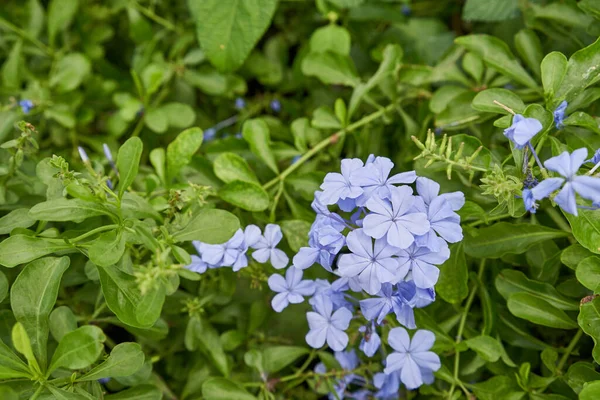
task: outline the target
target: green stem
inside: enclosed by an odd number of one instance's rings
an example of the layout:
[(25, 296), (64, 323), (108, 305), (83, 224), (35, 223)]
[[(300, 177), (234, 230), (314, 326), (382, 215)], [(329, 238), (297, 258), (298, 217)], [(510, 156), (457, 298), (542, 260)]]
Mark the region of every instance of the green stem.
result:
[[(466, 323), (470, 308), (472, 306), (477, 290), (477, 281), (475, 281), (465, 305), (458, 328), (455, 345), (458, 345), (462, 341), (462, 337)], [(468, 391), (459, 379), (460, 359), (460, 351), (456, 351), (455, 357), (453, 377), (454, 377), (454, 382), (451, 387), (448, 396), (450, 400), (457, 384), (458, 384), (468, 397)], [(486, 259), (482, 259), (479, 266), (478, 275), (479, 280), (482, 278)]]
[(112, 225), (107, 225), (99, 227), (83, 234), (75, 238), (71, 239), (69, 239), (69, 242), (74, 243), (78, 242), (86, 238), (94, 235), (98, 233), (118, 228), (118, 225), (114, 224), (110, 224)]
[(561, 371), (565, 365), (571, 353), (583, 334), (583, 332), (580, 328), (572, 339), (560, 360), (557, 366), (557, 371)]
[(486, 223), (507, 218), (511, 217), (511, 215), (509, 214), (503, 214), (492, 217), (490, 217), (485, 220), (479, 220), (469, 224), (468, 226), (473, 227), (474, 227), (483, 223)]
[(276, 210), (280, 199), (284, 189), (284, 181), (280, 181), (280, 184), (277, 192), (274, 197), (273, 204), (270, 214), (270, 222), (273, 223), (275, 222), (276, 215)]
[(42, 392), (44, 388), (43, 384), (42, 386), (41, 384), (38, 388), (30, 398), (30, 400), (35, 400), (39, 397)]
[(0, 26), (12, 31), (21, 37), (29, 41), (41, 49), (45, 53), (49, 56), (52, 56), (53, 54), (52, 50), (47, 46), (24, 30), (12, 24), (4, 19), (0, 17)]
[(570, 226), (558, 212), (554, 207), (550, 207), (550, 208), (545, 209), (546, 212), (551, 218), (558, 226), (558, 227), (567, 232), (571, 233), (572, 231)]
[(169, 21), (157, 15), (152, 11), (142, 6), (136, 1), (132, 0), (131, 3), (136, 9), (150, 19), (167, 29), (181, 34), (181, 30), (175, 25)]
[(286, 180), (285, 178), (302, 166), (305, 162), (331, 144), (336, 143), (345, 133), (350, 133), (363, 126), (381, 117), (386, 113), (394, 109), (396, 103), (394, 103), (378, 111), (368, 115), (357, 121), (349, 125), (345, 128), (333, 134), (320, 142), (302, 156), (298, 161), (291, 165), (278, 176), (262, 186), (265, 190), (277, 184), (277, 182)]

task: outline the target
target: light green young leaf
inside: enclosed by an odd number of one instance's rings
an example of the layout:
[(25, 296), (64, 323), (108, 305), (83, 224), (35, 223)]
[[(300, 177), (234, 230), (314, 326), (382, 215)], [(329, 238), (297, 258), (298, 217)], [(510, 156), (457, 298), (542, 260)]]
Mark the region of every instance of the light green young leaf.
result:
[(165, 111), (161, 108), (150, 108), (145, 112), (144, 119), (145, 123), (148, 128), (154, 132), (160, 134), (164, 133), (167, 131), (169, 124), (168, 116)]
[(535, 324), (560, 329), (573, 329), (577, 328), (577, 324), (563, 311), (555, 307), (541, 298), (528, 293), (513, 293), (508, 299), (507, 305), (511, 313), (516, 316), (527, 320)]
[(198, 39), (209, 60), (219, 69), (225, 71), (232, 71), (238, 69), (243, 63), (266, 30), (270, 23), (277, 5), (277, 0), (188, 0), (189, 6), (196, 23), (196, 30)]
[(48, 319), (56, 301), (62, 275), (70, 265), (70, 259), (66, 257), (57, 258), (53, 257), (47, 257), (32, 262), (25, 266), (13, 284), (11, 290), (11, 305), (16, 320), (21, 323), (30, 338), (33, 351), (42, 368), (45, 368), (47, 361), (47, 343), (49, 331)]
[(334, 53), (337, 53), (343, 56), (349, 56), (351, 42), (350, 33), (344, 28), (334, 24), (329, 24), (329, 25), (316, 29), (312, 35), (309, 43), (311, 52), (318, 53), (330, 51)]
[(196, 118), (195, 112), (191, 106), (187, 104), (181, 103), (173, 102), (162, 105), (161, 108), (167, 117), (168, 122), (169, 126), (176, 128), (186, 128), (193, 124)]
[(269, 205), (269, 196), (261, 186), (253, 183), (235, 180), (222, 187), (218, 192), (221, 199), (237, 207), (239, 207), (245, 210), (257, 212), (266, 210)]
[(197, 152), (201, 145), (203, 140), (203, 131), (199, 128), (191, 128), (182, 132), (168, 145), (166, 154), (167, 174), (167, 184), (169, 184), (174, 178), (178, 176), (182, 168), (188, 164), (189, 164), (194, 154)]
[(536, 82), (525, 70), (516, 59), (505, 42), (495, 37), (483, 34), (472, 34), (455, 39), (456, 43), (468, 49), (482, 58), (484, 62), (504, 75), (509, 77), (517, 82), (534, 89), (538, 87)]
[(39, 237), (34, 237), (26, 235), (14, 235), (0, 242), (0, 265), (11, 268), (21, 264), (30, 262), (44, 256), (58, 251), (72, 249), (72, 245), (66, 244), (62, 239), (47, 239)]
[(265, 121), (261, 119), (250, 119), (245, 122), (243, 126), (242, 133), (243, 137), (249, 145), (252, 152), (268, 166), (274, 173), (278, 174), (279, 172), (275, 158), (272, 152), (269, 128)]
[(91, 242), (88, 254), (89, 259), (95, 264), (99, 266), (107, 266), (115, 264), (121, 259), (125, 250), (126, 240), (122, 232), (116, 230), (112, 230), (102, 234), (97, 238)]
[(85, 325), (67, 334), (63, 337), (54, 353), (47, 372), (48, 375), (58, 368), (62, 367), (73, 370), (86, 368), (95, 362), (103, 351), (103, 343), (107, 338), (99, 327), (92, 325)]
[(32, 372), (36, 375), (42, 372), (40, 371), (44, 368), (40, 368), (38, 361), (35, 355), (32, 347), (31, 340), (23, 325), (19, 322), (17, 322), (12, 329), (11, 335), (12, 343), (15, 349), (21, 354), (25, 357), (29, 366), (28, 370)]
[(203, 209), (196, 214), (184, 228), (174, 233), (173, 238), (178, 242), (197, 240), (209, 244), (218, 244), (223, 243), (230, 239), (233, 235), (240, 227), (240, 223), (237, 217), (228, 211), (215, 209)]
[(219, 155), (215, 160), (213, 164), (215, 175), (220, 179), (226, 183), (236, 180), (254, 183), (259, 183), (259, 182), (255, 174), (244, 159), (235, 153), (226, 152)]
[(525, 252), (529, 248), (535, 244), (543, 241), (566, 236), (566, 232), (537, 225), (523, 223), (515, 224), (501, 222), (485, 228), (479, 229), (476, 237), (468, 236), (464, 238), (465, 253), (470, 256), (480, 258), (499, 258), (506, 254), (520, 254)]
[(119, 173), (118, 195), (121, 199), (127, 189), (133, 182), (138, 173), (143, 147), (143, 142), (137, 137), (132, 137), (126, 141), (119, 149), (116, 162)]
[(139, 344), (127, 342), (116, 345), (112, 350), (108, 358), (102, 363), (91, 370), (81, 377), (76, 380), (81, 381), (91, 381), (111, 377), (123, 377), (132, 375), (141, 368), (144, 363), (145, 356)]
[(52, 335), (57, 342), (60, 342), (65, 335), (77, 329), (77, 321), (76, 317), (68, 306), (60, 306), (53, 310), (49, 316), (49, 328)]
[(209, 400), (256, 400), (256, 397), (252, 395), (236, 382), (225, 378), (211, 378), (206, 380), (202, 386), (202, 395), (204, 399)]
[(582, 390), (579, 394), (579, 400), (595, 400), (600, 398), (600, 379), (599, 381), (589, 382), (584, 385)]

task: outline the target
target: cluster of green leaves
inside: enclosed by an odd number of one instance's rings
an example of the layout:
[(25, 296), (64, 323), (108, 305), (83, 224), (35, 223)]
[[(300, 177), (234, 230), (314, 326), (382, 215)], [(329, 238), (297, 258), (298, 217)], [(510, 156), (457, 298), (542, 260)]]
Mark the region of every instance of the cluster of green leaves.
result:
[[(325, 0), (292, 2), (271, 0), (49, 0), (12, 1), (0, 8), (0, 143), (0, 235), (0, 397), (8, 399), (149, 399), (170, 398), (220, 400), (316, 398), (331, 391), (336, 378), (345, 374), (327, 350), (311, 351), (303, 339), (307, 329), (302, 305), (274, 314), (265, 282), (274, 269), (252, 262), (237, 274), (222, 268), (199, 275), (186, 270), (194, 250), (189, 242), (224, 243), (241, 225), (279, 223), (289, 256), (306, 244), (313, 213), (309, 205), (326, 172), (338, 169), (340, 157), (390, 156), (399, 170), (412, 169), (441, 183), (443, 191), (462, 190), (468, 200), (461, 211), (465, 240), (450, 247), (452, 257), (442, 266), (435, 304), (417, 312), (417, 326), (434, 331), (443, 365), (434, 384), (406, 394), (407, 398), (488, 399), (594, 399), (600, 397), (600, 297), (600, 211), (581, 210), (578, 217), (559, 212), (550, 201), (543, 202), (535, 215), (526, 214), (519, 196), (528, 175), (543, 176), (530, 154), (514, 149), (501, 132), (511, 124), (510, 110), (542, 121), (543, 129), (532, 142), (542, 159), (585, 146), (591, 156), (599, 147), (600, 8), (595, 1), (520, 1), (468, 0), (462, 6), (451, 0)], [(552, 112), (565, 99), (569, 104), (562, 129), (556, 129)], [(357, 373), (369, 379), (382, 367), (365, 360)], [(320, 376), (310, 371), (318, 359), (327, 366), (328, 374)], [(102, 142), (115, 152), (114, 164), (102, 156)], [(87, 148), (91, 162), (77, 159), (77, 146)], [(305, 272), (308, 278), (326, 278), (327, 274), (314, 268)], [(232, 100), (243, 96), (247, 105), (239, 111)], [(34, 103), (30, 112), (18, 103), (23, 99)], [(269, 106), (273, 99), (282, 103), (281, 112)]]

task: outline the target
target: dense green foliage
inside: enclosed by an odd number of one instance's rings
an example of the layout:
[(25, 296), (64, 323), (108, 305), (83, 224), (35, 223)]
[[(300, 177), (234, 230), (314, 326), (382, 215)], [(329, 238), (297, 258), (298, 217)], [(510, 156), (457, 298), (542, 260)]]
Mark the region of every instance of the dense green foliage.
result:
[[(253, 261), (243, 270), (215, 269), (200, 275), (185, 269), (195, 251), (190, 242), (225, 243), (241, 225), (277, 223), (285, 235), (281, 247), (291, 257), (305, 244), (314, 214), (309, 206), (326, 173), (339, 170), (340, 158), (389, 156), (399, 172), (412, 169), (439, 182), (444, 192), (463, 191), (467, 200), (460, 213), (465, 239), (453, 245), (436, 286), (438, 300), (427, 308), (415, 310), (417, 325), (436, 333), (435, 351), (443, 361), (434, 383), (414, 391), (401, 390), (401, 398), (483, 399), (600, 399), (600, 261), (600, 210), (580, 209), (577, 217), (562, 211), (551, 199), (542, 200), (536, 214), (526, 212), (521, 198), (524, 179), (548, 177), (528, 151), (517, 150), (502, 132), (511, 125), (511, 111), (541, 121), (542, 129), (531, 142), (542, 160), (584, 147), (590, 158), (600, 146), (600, 2), (592, 0), (222, 0), (5, 0), (0, 7), (0, 230), (0, 399), (315, 399), (329, 394), (336, 379), (345, 374), (327, 349), (313, 350), (305, 344), (307, 302), (275, 314), (266, 278), (276, 270)], [(381, 360), (364, 358), (358, 373), (368, 379), (381, 370)], [(560, 128), (552, 112), (565, 100), (569, 104)], [(331, 276), (316, 266), (305, 273), (311, 279)], [(319, 359), (329, 368), (325, 375), (312, 372)], [(102, 143), (112, 149), (114, 162), (104, 158)], [(353, 322), (350, 343), (361, 341)], [(86, 149), (90, 160), (80, 159), (78, 145)]]

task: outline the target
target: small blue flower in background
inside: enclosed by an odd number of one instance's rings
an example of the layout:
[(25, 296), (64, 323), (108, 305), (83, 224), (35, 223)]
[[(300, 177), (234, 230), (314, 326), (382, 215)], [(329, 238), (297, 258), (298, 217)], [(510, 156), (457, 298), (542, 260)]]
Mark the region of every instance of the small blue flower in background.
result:
[(393, 257), (399, 250), (399, 249), (389, 245), (385, 239), (376, 239), (374, 245), (372, 238), (365, 234), (363, 229), (358, 229), (348, 233), (346, 243), (352, 254), (345, 254), (341, 256), (338, 263), (340, 276), (353, 277), (358, 276), (358, 280), (363, 290), (372, 295), (377, 294), (381, 289), (382, 283), (391, 282), (395, 279), (399, 268), (398, 261)]
[(282, 107), (280, 101), (276, 99), (275, 99), (270, 102), (270, 107), (273, 112), (278, 113), (281, 111)]
[(213, 140), (216, 136), (217, 131), (213, 128), (209, 128), (204, 131), (203, 141), (209, 141)]
[(326, 343), (333, 351), (341, 351), (345, 349), (348, 343), (349, 338), (345, 331), (349, 326), (352, 316), (352, 312), (346, 308), (340, 308), (333, 313), (333, 305), (330, 299), (323, 295), (315, 296), (313, 305), (315, 312), (307, 312), (307, 318), (310, 330), (306, 336), (306, 340), (309, 345), (314, 348), (320, 348)]
[(440, 265), (447, 261), (450, 255), (450, 252), (447, 244), (444, 240), (437, 238), (440, 243), (438, 247), (440, 250), (435, 252), (426, 247), (420, 247), (415, 244), (406, 249), (399, 250), (398, 255), (398, 263), (401, 268), (411, 272), (413, 280), (417, 288), (432, 288), (437, 282), (439, 275), (439, 269), (434, 265)]
[(89, 158), (84, 148), (80, 146), (78, 146), (78, 150), (80, 157), (84, 163), (89, 163)]
[(374, 385), (378, 390), (375, 394), (376, 399), (381, 400), (394, 400), (398, 399), (399, 395), (400, 385), (400, 375), (398, 372), (394, 372), (387, 374), (381, 372), (374, 375), (373, 381)]
[[(327, 397), (331, 400), (351, 398), (349, 399), (368, 399), (365, 397), (364, 391), (360, 391), (353, 393), (347, 393), (347, 388), (352, 384), (364, 384), (366, 383), (361, 376), (351, 373), (347, 373), (357, 368), (359, 364), (359, 359), (354, 349), (349, 351), (335, 351), (334, 356), (338, 362), (343, 372), (347, 372), (340, 378), (335, 380), (333, 385), (336, 394), (332, 393)], [(326, 366), (322, 363), (318, 363), (315, 368), (315, 372), (319, 374), (325, 374), (327, 370)]]
[(566, 107), (567, 109), (568, 104), (566, 100), (565, 100), (554, 110), (553, 114), (555, 125), (557, 129), (561, 129), (563, 127), (563, 123), (565, 115)]
[(374, 196), (367, 201), (367, 209), (372, 212), (366, 216), (363, 221), (363, 228), (366, 234), (376, 239), (385, 237), (387, 242), (392, 246), (399, 248), (408, 248), (414, 241), (414, 237), (429, 232), (430, 226), (427, 215), (421, 212), (412, 212), (411, 210), (415, 201), (411, 188), (407, 186), (393, 187), (390, 201)]
[(246, 103), (244, 99), (240, 97), (239, 97), (235, 99), (235, 109), (240, 110), (244, 109), (246, 107)]
[(281, 274), (274, 274), (269, 277), (268, 284), (270, 289), (278, 294), (274, 296), (271, 302), (273, 308), (276, 312), (280, 312), (290, 304), (296, 304), (304, 302), (304, 296), (311, 296), (315, 291), (315, 282), (308, 280), (302, 280), (303, 274), (302, 270), (292, 267), (287, 270), (285, 280)]
[(19, 102), (19, 106), (20, 106), (23, 113), (25, 114), (29, 114), (30, 111), (34, 108), (34, 104), (31, 100), (25, 99), (20, 101)]
[(109, 377), (105, 377), (107, 378), (102, 378), (98, 379), (98, 383), (103, 384), (109, 383), (108, 382), (112, 379)]
[(410, 16), (412, 11), (410, 5), (406, 4), (403, 4), (401, 8), (401, 13), (405, 16)]
[(369, 325), (365, 325), (359, 328), (359, 332), (363, 333), (363, 337), (359, 345), (359, 348), (366, 356), (371, 357), (376, 353), (379, 348), (381, 344), (381, 340), (376, 330), (375, 323), (374, 321)]
[(400, 381), (410, 390), (416, 389), (424, 383), (432, 383), (434, 378), (432, 373), (440, 369), (441, 365), (439, 356), (433, 352), (429, 351), (435, 342), (435, 336), (432, 332), (425, 330), (417, 330), (411, 340), (406, 329), (399, 327), (391, 330), (388, 336), (388, 343), (396, 351), (387, 356), (384, 374), (390, 374), (396, 371), (400, 371)]
[(513, 122), (511, 126), (504, 130), (504, 134), (508, 139), (512, 141), (517, 149), (523, 149), (533, 137), (542, 130), (543, 126), (536, 118), (527, 118), (517, 113), (513, 118)]
[(576, 175), (581, 165), (585, 162), (588, 152), (586, 148), (581, 148), (574, 151), (570, 154), (566, 151), (555, 157), (550, 158), (544, 162), (544, 166), (549, 170), (559, 174), (564, 178), (548, 178), (541, 182), (535, 187), (531, 191), (535, 200), (540, 200), (547, 197), (553, 192), (562, 188), (559, 193), (555, 196), (554, 201), (565, 211), (576, 216), (578, 215), (577, 211), (576, 194), (586, 199), (596, 202), (600, 201), (600, 179), (595, 177), (580, 175)]
[(586, 160), (585, 162), (588, 163), (598, 164), (600, 161), (600, 149), (597, 149), (591, 159)]
[[(241, 269), (247, 267), (248, 261), (246, 254), (249, 248), (255, 245), (261, 238), (260, 229), (254, 225), (248, 225), (245, 230), (239, 229), (232, 238), (225, 243), (221, 244), (208, 244), (200, 242), (194, 242), (194, 245), (199, 253), (204, 263), (208, 264), (208, 268), (229, 267), (233, 267), (233, 271), (237, 272)], [(200, 268), (197, 264), (194, 268)]]
[(261, 236), (255, 244), (251, 246), (255, 250), (252, 255), (255, 260), (261, 263), (266, 263), (269, 259), (274, 268), (279, 269), (285, 268), (289, 261), (288, 256), (281, 250), (276, 248), (277, 244), (282, 240), (283, 235), (279, 226), (274, 224), (269, 224), (265, 227), (264, 236)]
[(112, 153), (109, 147), (105, 142), (103, 145), (103, 151), (106, 158), (110, 163), (114, 163)]
[(294, 156), (291, 161), (291, 164), (294, 164), (300, 160), (301, 156), (299, 154), (298, 156)]

